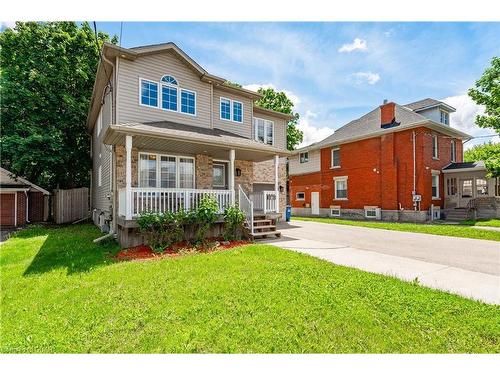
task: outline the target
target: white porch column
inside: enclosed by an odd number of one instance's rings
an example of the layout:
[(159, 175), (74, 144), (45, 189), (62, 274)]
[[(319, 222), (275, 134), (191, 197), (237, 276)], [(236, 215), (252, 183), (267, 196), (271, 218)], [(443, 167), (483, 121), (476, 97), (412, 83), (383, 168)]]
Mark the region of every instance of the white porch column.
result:
[(235, 175), (234, 177), (235, 169), (235, 151), (236, 150), (232, 149), (229, 152), (229, 184), (230, 196), (231, 202), (230, 200), (231, 205), (235, 205)]
[(278, 214), (280, 210), (279, 205), (280, 201), (279, 190), (279, 156), (277, 155), (276, 154), (274, 158), (275, 170), (275, 187), (276, 207), (276, 211)]
[(132, 217), (132, 193), (131, 186), (132, 178), (131, 173), (132, 175), (131, 166), (132, 158), (131, 154), (132, 150), (132, 135), (127, 135), (125, 140), (126, 156), (126, 192), (125, 207), (126, 219), (131, 221)]

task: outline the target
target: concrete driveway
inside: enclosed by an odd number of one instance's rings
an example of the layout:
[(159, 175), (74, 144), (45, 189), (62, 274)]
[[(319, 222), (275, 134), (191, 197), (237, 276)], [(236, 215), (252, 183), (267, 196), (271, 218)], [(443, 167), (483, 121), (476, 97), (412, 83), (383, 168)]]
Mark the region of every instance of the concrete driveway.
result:
[(287, 249), (303, 252), (334, 263), (392, 276), (409, 281), (417, 280), (422, 285), (450, 292), (489, 303), (500, 304), (500, 242), (404, 232), (293, 220), (291, 223), (282, 223), (279, 228), (284, 236), (280, 239), (269, 239), (265, 241)]

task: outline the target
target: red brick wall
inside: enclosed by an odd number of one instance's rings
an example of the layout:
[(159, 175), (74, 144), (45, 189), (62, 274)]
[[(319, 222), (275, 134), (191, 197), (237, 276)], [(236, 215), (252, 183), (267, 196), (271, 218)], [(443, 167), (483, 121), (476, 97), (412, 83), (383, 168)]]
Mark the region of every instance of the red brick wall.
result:
[[(417, 193), (422, 195), (421, 210), (427, 210), (431, 204), (442, 206), (443, 199), (432, 200), (431, 170), (440, 170), (451, 162), (451, 139), (447, 136), (438, 133), (438, 148), (439, 160), (433, 160), (432, 155), (432, 130), (425, 128), (418, 128), (410, 130), (391, 133), (383, 136), (340, 145), (341, 168), (331, 168), (331, 148), (325, 148), (321, 150), (321, 173), (317, 172), (300, 176), (290, 176), (290, 183), (291, 203), (293, 207), (304, 207), (306, 203), (310, 203), (310, 191), (320, 191), (320, 207), (327, 208), (331, 205), (338, 205), (344, 208), (362, 208), (367, 205), (378, 206), (386, 210), (395, 210), (399, 208), (399, 204), (406, 209), (413, 209), (412, 193), (413, 187), (413, 153), (412, 132), (416, 132), (416, 185)], [(333, 179), (337, 176), (348, 176), (348, 200), (334, 200)], [(460, 140), (456, 140), (457, 163), (462, 161), (462, 145)], [(299, 191), (305, 191), (305, 201), (295, 201), (295, 193)], [(443, 174), (440, 173), (440, 198), (444, 196)]]
[(18, 226), (23, 225), (26, 223), (26, 196), (25, 192), (17, 192), (17, 224)]

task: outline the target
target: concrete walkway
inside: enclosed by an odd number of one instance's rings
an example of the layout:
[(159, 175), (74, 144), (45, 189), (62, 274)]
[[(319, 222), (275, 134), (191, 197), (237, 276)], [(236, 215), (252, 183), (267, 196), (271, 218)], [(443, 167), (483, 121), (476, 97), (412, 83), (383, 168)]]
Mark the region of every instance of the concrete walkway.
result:
[(441, 236), (330, 224), (300, 221), (292, 221), (291, 224), (282, 224), (279, 228), (284, 236), (280, 239), (269, 239), (264, 241), (284, 248), (305, 253), (341, 265), (348, 266), (371, 272), (392, 276), (408, 281), (418, 280), (419, 284), (493, 304), (500, 304), (500, 242)]

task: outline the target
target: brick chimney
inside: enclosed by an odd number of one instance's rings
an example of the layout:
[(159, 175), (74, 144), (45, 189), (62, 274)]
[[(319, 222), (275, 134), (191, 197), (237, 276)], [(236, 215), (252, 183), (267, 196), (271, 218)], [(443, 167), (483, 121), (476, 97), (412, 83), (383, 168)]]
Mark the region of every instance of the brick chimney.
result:
[(386, 128), (399, 125), (400, 124), (396, 122), (395, 115), (395, 103), (393, 102), (388, 102), (384, 99), (384, 104), (380, 106), (381, 119), (381, 123), (380, 123), (382, 128)]

